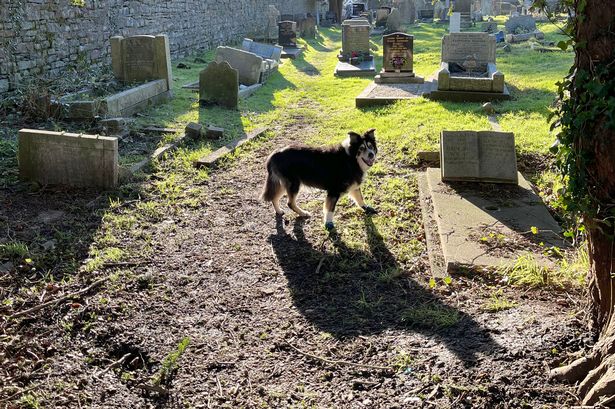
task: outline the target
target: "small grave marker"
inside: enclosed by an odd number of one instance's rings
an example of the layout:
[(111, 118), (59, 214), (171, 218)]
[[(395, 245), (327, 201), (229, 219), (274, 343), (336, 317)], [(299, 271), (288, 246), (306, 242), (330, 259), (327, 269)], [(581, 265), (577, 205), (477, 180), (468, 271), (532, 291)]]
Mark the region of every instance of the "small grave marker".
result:
[(219, 63), (215, 62), (210, 63), (199, 75), (199, 101), (203, 103), (215, 103), (230, 108), (236, 108), (238, 104), (239, 86), (239, 77), (238, 70), (232, 68), (228, 62), (223, 61)]
[(280, 46), (287, 47), (292, 47), (297, 48), (296, 39), (296, 22), (292, 21), (282, 21), (278, 23), (279, 32), (278, 37), (278, 42)]

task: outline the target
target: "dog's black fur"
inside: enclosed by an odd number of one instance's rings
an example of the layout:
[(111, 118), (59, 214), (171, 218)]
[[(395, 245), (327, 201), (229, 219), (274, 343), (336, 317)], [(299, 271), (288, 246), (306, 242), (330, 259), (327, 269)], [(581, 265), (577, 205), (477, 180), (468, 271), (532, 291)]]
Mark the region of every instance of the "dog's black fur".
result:
[(325, 220), (327, 228), (333, 228), (332, 215), (337, 201), (342, 194), (349, 193), (358, 205), (368, 212), (375, 212), (372, 208), (365, 205), (359, 188), (367, 169), (373, 165), (377, 151), (375, 136), (375, 129), (371, 129), (362, 135), (350, 131), (344, 143), (335, 146), (319, 148), (291, 145), (273, 153), (267, 160), (267, 168), (268, 174), (262, 196), (263, 200), (273, 202), (275, 210), (278, 214), (282, 213), (277, 203), (283, 194), (287, 194), (289, 207), (301, 216), (309, 215), (296, 205), (295, 200), (301, 185), (322, 189), (327, 192), (327, 199), (325, 203)]

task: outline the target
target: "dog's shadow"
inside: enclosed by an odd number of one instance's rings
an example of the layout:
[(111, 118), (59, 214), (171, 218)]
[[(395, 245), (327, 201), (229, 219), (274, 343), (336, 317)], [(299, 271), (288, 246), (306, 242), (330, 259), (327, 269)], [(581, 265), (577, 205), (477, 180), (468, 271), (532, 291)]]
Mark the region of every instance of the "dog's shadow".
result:
[[(502, 349), (485, 329), (468, 315), (445, 303), (433, 293), (414, 281), (410, 275), (400, 269), (395, 257), (389, 250), (369, 216), (364, 216), (365, 227), (370, 251), (349, 248), (338, 235), (333, 233), (329, 237), (330, 242), (315, 246), (306, 239), (303, 229), (306, 219), (296, 218), (291, 233), (285, 231), (282, 217), (278, 217), (276, 224), (277, 234), (271, 235), (270, 240), (279, 263), (287, 278), (294, 304), (305, 317), (319, 329), (339, 338), (344, 338), (381, 333), (388, 330), (416, 331), (442, 344), (468, 366), (476, 362), (478, 353), (490, 354)], [(328, 243), (332, 251), (324, 250)]]

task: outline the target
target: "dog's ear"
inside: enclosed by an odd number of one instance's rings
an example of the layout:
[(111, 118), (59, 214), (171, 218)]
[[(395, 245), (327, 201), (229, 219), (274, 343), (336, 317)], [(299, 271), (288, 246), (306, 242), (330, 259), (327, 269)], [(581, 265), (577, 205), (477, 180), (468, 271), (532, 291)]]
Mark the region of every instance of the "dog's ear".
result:
[(375, 138), (375, 128), (372, 128), (365, 132), (364, 137)]
[(356, 132), (350, 131), (348, 134), (349, 139), (351, 144), (359, 142), (362, 138), (362, 136)]

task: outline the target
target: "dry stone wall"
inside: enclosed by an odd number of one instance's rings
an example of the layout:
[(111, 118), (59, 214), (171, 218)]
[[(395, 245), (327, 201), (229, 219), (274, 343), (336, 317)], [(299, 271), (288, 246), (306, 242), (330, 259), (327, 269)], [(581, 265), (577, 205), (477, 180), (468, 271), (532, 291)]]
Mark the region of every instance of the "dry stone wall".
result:
[(52, 79), (67, 75), (70, 71), (77, 72), (110, 64), (110, 37), (118, 35), (157, 34), (163, 33), (169, 36), (172, 57), (179, 57), (201, 49), (209, 49), (216, 46), (238, 41), (244, 36), (264, 32), (267, 26), (267, 9), (269, 4), (275, 5), (280, 12), (293, 14), (314, 12), (315, 0), (76, 0), (0, 0), (0, 94), (18, 87), (29, 79), (42, 76)]

